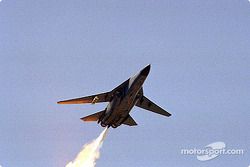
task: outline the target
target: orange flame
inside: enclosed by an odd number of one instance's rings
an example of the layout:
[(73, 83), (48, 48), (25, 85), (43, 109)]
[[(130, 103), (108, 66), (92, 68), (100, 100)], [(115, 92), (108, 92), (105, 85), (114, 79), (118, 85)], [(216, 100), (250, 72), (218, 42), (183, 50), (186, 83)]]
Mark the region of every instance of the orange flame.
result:
[(95, 167), (96, 161), (100, 156), (100, 151), (99, 151), (102, 145), (104, 139), (105, 139), (107, 131), (108, 128), (105, 128), (99, 136), (99, 137), (92, 141), (92, 142), (85, 145), (84, 145), (82, 150), (81, 151), (73, 161), (69, 162), (66, 166), (67, 167)]

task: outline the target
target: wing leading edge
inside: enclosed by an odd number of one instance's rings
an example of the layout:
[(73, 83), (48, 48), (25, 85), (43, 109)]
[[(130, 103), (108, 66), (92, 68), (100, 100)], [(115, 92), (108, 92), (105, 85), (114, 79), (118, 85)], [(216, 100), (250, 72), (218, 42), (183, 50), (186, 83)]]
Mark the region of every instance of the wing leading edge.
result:
[(163, 115), (168, 117), (172, 115), (166, 111), (144, 96), (136, 103), (136, 106), (152, 112)]
[(111, 101), (113, 95), (116, 91), (123, 92), (123, 91), (126, 87), (128, 83), (129, 80), (124, 81), (122, 84), (121, 84), (112, 90), (113, 91), (98, 94), (84, 97), (77, 98), (66, 100), (60, 101), (56, 103), (61, 104), (81, 104), (90, 103), (94, 104), (96, 103), (107, 102)]
[(56, 102), (59, 104), (78, 104), (91, 103), (93, 104), (102, 102), (106, 102), (110, 101), (112, 94), (111, 96), (111, 92), (105, 92), (107, 93), (102, 93), (94, 95), (83, 97), (72, 99), (62, 101)]

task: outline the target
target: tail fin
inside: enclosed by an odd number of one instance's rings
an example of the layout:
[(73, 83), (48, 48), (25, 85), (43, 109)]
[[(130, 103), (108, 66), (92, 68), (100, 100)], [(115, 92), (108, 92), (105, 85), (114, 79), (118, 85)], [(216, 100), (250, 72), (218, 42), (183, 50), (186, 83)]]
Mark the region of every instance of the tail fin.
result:
[(137, 124), (133, 118), (129, 115), (127, 119), (122, 123), (129, 126), (136, 126)]
[(105, 111), (106, 110), (104, 110), (87, 116), (86, 117), (82, 117), (81, 120), (89, 122), (90, 121), (98, 121), (98, 120), (102, 115)]

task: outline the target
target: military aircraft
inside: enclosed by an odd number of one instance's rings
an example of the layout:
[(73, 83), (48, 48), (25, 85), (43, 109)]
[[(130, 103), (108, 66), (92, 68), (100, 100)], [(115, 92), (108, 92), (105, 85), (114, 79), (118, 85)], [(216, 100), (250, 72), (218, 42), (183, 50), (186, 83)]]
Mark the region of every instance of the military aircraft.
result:
[(105, 126), (116, 128), (122, 124), (133, 126), (138, 125), (135, 121), (129, 114), (132, 108), (136, 106), (167, 117), (171, 116), (171, 114), (160, 107), (144, 96), (142, 86), (148, 75), (150, 70), (150, 65), (148, 65), (134, 76), (130, 78), (117, 87), (112, 90), (113, 91), (98, 94), (84, 97), (67, 100), (56, 102), (59, 104), (77, 104), (92, 103), (92, 104), (104, 102), (109, 102), (107, 106), (104, 110), (85, 117), (81, 118), (81, 120), (86, 121), (96, 121), (101, 124), (102, 127), (107, 127)]

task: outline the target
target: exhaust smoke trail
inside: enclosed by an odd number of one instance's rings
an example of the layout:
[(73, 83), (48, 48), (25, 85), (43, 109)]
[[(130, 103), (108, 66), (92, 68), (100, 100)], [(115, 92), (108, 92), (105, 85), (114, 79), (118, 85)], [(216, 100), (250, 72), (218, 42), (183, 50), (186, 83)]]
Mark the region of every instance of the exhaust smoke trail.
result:
[(99, 137), (94, 140), (90, 143), (84, 145), (82, 150), (81, 151), (73, 161), (69, 162), (66, 166), (67, 167), (95, 167), (96, 161), (100, 156), (100, 151), (99, 151), (106, 136), (108, 128), (105, 128), (99, 136)]

